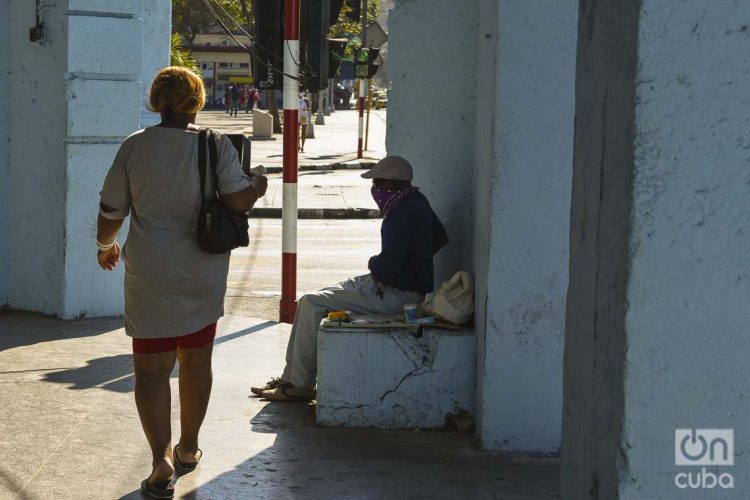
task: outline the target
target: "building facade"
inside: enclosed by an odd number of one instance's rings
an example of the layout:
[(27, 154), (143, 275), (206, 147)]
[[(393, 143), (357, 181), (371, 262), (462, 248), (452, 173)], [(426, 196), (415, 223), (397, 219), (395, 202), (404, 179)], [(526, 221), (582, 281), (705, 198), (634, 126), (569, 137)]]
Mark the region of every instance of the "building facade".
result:
[[(222, 102), (224, 93), (230, 84), (249, 85), (254, 84), (251, 56), (230, 37), (223, 32), (219, 33), (202, 33), (195, 36), (192, 44), (186, 46), (200, 66), (204, 80), (208, 102), (215, 106), (223, 106)], [(246, 47), (250, 45), (250, 38), (241, 34), (235, 37)]]

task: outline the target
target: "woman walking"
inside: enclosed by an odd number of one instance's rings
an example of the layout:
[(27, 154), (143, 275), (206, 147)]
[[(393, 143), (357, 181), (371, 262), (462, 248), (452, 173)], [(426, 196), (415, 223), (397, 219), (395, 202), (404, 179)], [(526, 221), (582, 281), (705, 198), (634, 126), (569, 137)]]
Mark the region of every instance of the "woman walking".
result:
[[(184, 471), (194, 470), (203, 456), (199, 446), (199, 432), (206, 412), (212, 385), (211, 355), (218, 319), (222, 316), (230, 253), (216, 255), (203, 252), (198, 245), (196, 229), (202, 196), (198, 166), (199, 129), (193, 123), (205, 100), (203, 81), (193, 73), (180, 67), (168, 67), (159, 72), (150, 89), (150, 109), (161, 114), (161, 124), (132, 133), (122, 144), (106, 177), (101, 195), (97, 229), (98, 263), (103, 269), (112, 270), (120, 260), (120, 247), (116, 238), (125, 218), (130, 215), (129, 233), (122, 254), (125, 265), (125, 331), (132, 339), (135, 376), (135, 400), (142, 426), (152, 452), (152, 472), (141, 484), (142, 491), (156, 498), (172, 498), (174, 491), (172, 481), (176, 466)], [(217, 170), (220, 201), (227, 209), (236, 213), (247, 212), (266, 191), (267, 179), (260, 175), (244, 176), (236, 152), (229, 139), (219, 134), (217, 142), (218, 157)], [(175, 361), (179, 362), (180, 438), (172, 449), (170, 377)]]

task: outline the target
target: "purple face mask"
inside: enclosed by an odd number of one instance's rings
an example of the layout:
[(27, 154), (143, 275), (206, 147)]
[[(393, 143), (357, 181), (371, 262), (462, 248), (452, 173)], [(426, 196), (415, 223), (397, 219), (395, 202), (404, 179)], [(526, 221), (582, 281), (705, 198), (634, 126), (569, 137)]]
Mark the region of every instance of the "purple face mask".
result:
[(399, 192), (397, 191), (378, 189), (372, 186), (371, 191), (372, 196), (378, 207), (381, 212), (382, 213), (390, 200)]

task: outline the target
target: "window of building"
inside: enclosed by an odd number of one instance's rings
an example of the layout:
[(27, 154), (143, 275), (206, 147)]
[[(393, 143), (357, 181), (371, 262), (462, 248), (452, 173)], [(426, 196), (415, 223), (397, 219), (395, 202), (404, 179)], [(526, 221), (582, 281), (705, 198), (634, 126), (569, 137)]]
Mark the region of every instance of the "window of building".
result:
[(239, 67), (242, 68), (247, 68), (249, 67), (249, 63), (239, 63)]
[(204, 69), (208, 69), (208, 64), (206, 63), (201, 63), (201, 68)]
[(219, 67), (223, 67), (224, 68), (228, 67), (228, 63), (224, 62), (220, 62), (222, 63), (219, 63)]

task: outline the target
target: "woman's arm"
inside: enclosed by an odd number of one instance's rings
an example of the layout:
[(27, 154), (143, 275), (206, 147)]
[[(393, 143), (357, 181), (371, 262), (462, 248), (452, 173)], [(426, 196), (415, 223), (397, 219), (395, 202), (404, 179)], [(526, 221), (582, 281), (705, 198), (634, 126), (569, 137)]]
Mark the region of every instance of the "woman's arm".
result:
[[(97, 256), (97, 260), (102, 269), (111, 270), (115, 268), (120, 258), (120, 246), (115, 240), (117, 235), (123, 224), (124, 219), (110, 219), (103, 217), (100, 212), (97, 221), (97, 244), (105, 246), (113, 245), (105, 250), (99, 250)], [(100, 208), (105, 212), (110, 212), (114, 210), (100, 203)]]
[(251, 174), (250, 179), (250, 186), (240, 191), (220, 196), (220, 201), (225, 208), (231, 212), (238, 214), (242, 214), (248, 212), (254, 205), (257, 200), (265, 194), (267, 187), (267, 178), (261, 175)]

